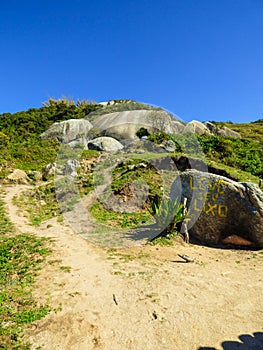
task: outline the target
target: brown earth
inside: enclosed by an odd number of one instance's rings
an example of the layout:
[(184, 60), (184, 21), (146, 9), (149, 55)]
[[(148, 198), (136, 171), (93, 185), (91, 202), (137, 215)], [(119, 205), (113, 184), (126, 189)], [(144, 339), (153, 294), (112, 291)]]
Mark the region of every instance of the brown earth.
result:
[[(47, 264), (38, 276), (34, 294), (41, 304), (46, 301), (54, 308), (59, 308), (58, 312), (52, 312), (43, 319), (34, 323), (25, 333), (25, 338), (32, 343), (32, 349), (63, 350), (82, 350), (97, 349), (114, 350), (167, 349), (171, 350), (224, 349), (237, 349), (234, 343), (244, 344), (240, 349), (251, 349), (250, 343), (263, 338), (263, 273), (262, 269), (263, 251), (253, 251), (218, 249), (183, 243), (179, 241), (172, 247), (165, 247), (145, 245), (129, 248), (115, 249), (95, 246), (87, 241), (79, 234), (73, 232), (69, 226), (58, 223), (55, 218), (45, 222), (36, 228), (29, 225), (26, 218), (11, 201), (13, 197), (27, 187), (22, 185), (5, 188), (6, 194), (4, 199), (11, 219), (19, 231), (52, 238), (52, 253)], [(185, 263), (177, 254), (186, 254), (194, 259), (194, 263)], [(252, 348), (260, 350), (263, 346), (258, 345)], [(247, 334), (251, 337), (241, 336)]]

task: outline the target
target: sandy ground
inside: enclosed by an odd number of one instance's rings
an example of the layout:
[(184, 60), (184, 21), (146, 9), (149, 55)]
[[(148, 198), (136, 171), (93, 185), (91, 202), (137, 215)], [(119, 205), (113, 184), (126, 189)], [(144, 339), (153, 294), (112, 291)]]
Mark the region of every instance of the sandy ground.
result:
[[(92, 349), (119, 350), (161, 349), (178, 350), (206, 350), (263, 349), (263, 273), (262, 269), (263, 257), (262, 251), (243, 251), (211, 248), (179, 242), (172, 247), (141, 246), (121, 249), (102, 248), (90, 243), (80, 235), (73, 232), (70, 227), (58, 223), (55, 218), (45, 222), (36, 228), (29, 225), (27, 220), (12, 202), (12, 197), (25, 188), (20, 185), (5, 188), (6, 194), (4, 199), (10, 216), (19, 231), (53, 238), (52, 246), (53, 252), (47, 264), (38, 277), (34, 294), (39, 303), (47, 301), (53, 308), (59, 308), (58, 312), (52, 312), (42, 320), (35, 322), (25, 334), (26, 339), (30, 340), (33, 349), (87, 350)], [(194, 259), (194, 263), (185, 263), (177, 254), (186, 254)]]

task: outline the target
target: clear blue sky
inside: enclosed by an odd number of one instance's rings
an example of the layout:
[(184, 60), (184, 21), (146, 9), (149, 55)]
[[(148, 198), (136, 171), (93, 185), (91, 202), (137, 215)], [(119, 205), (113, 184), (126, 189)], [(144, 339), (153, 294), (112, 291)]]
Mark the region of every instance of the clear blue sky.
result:
[(248, 122), (263, 118), (263, 0), (104, 0), (1, 0), (0, 5), (0, 113), (25, 110), (31, 107), (40, 107), (49, 97), (58, 98), (63, 95), (77, 99), (88, 99), (98, 102), (113, 99), (127, 98), (164, 107), (186, 121), (194, 119), (241, 122)]

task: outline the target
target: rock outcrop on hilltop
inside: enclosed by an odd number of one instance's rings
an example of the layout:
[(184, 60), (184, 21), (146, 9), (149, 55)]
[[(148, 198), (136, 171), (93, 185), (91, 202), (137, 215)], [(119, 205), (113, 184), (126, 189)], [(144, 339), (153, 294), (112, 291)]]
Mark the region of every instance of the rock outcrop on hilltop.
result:
[(142, 109), (138, 110), (129, 110), (103, 114), (95, 117), (90, 121), (86, 119), (72, 119), (52, 124), (45, 132), (40, 135), (40, 138), (47, 139), (55, 139), (62, 143), (67, 143), (73, 147), (80, 142), (87, 148), (87, 142), (93, 139), (99, 135), (104, 136), (111, 137), (119, 141), (126, 140), (135, 140), (139, 138), (136, 135), (139, 129), (144, 128), (151, 134), (156, 133), (163, 132), (167, 134), (187, 134), (191, 133), (196, 135), (211, 134), (228, 137), (241, 138), (240, 134), (226, 127), (219, 129), (213, 124), (209, 122), (204, 123), (194, 120), (186, 124), (184, 124), (180, 121), (173, 118), (166, 112), (162, 110), (152, 109)]
[(171, 196), (176, 197), (187, 198), (188, 213), (189, 217), (188, 226), (190, 235), (196, 238), (203, 243), (218, 244), (223, 242), (223, 240), (230, 236), (237, 235), (253, 243), (255, 247), (263, 247), (263, 193), (258, 186), (252, 183), (239, 183), (224, 177), (209, 173), (206, 173), (195, 170), (190, 170), (182, 173), (175, 181), (172, 187)]
[(127, 110), (129, 111), (124, 111), (105, 114), (100, 116), (92, 122), (93, 126), (99, 129), (100, 133), (104, 136), (109, 136), (114, 138), (120, 141), (122, 140), (137, 139), (136, 133), (139, 129), (143, 127), (147, 129), (149, 133), (157, 133), (161, 131), (169, 134), (178, 133), (183, 128), (183, 124), (178, 121), (173, 120), (171, 116), (164, 111), (160, 110)]

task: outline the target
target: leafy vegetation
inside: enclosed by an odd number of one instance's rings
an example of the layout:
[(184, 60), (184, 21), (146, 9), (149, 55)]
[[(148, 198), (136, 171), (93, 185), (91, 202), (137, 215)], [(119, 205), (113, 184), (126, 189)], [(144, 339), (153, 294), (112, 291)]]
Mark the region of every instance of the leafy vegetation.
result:
[(26, 111), (22, 111), (13, 114), (7, 113), (0, 114), (0, 150), (1, 154), (0, 163), (2, 167), (2, 171), (0, 171), (0, 176), (4, 177), (6, 167), (16, 167), (25, 170), (41, 170), (44, 165), (55, 161), (59, 148), (59, 142), (52, 140), (42, 140), (37, 137), (45, 131), (55, 122), (59, 122), (73, 118), (76, 119), (83, 118), (90, 113), (102, 107), (94, 103), (89, 103), (85, 101), (74, 102), (65, 98), (58, 100), (49, 99), (42, 108), (32, 108)]
[(176, 199), (168, 198), (164, 198), (161, 202), (160, 198), (156, 201), (151, 202), (151, 206), (150, 213), (153, 215), (158, 227), (162, 230), (159, 235), (155, 239), (159, 237), (165, 237), (177, 233), (178, 224), (182, 223), (185, 218), (184, 209), (183, 205)]
[(239, 139), (227, 137), (223, 137), (211, 135), (204, 135), (200, 136), (196, 136), (201, 145), (206, 156), (211, 160), (219, 162), (234, 168), (238, 168), (251, 174), (259, 177), (263, 177), (263, 141), (255, 141), (250, 138), (245, 138)]
[(50, 306), (38, 303), (33, 299), (31, 290), (36, 275), (46, 257), (51, 252), (47, 246), (47, 239), (41, 238), (26, 234), (12, 235), (13, 227), (4, 210), (2, 201), (0, 201), (0, 283), (1, 287), (0, 294), (0, 348), (5, 350), (14, 349), (30, 349), (29, 343), (24, 343), (21, 335), (26, 326), (36, 320), (40, 319), (50, 312)]

